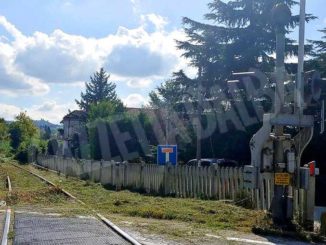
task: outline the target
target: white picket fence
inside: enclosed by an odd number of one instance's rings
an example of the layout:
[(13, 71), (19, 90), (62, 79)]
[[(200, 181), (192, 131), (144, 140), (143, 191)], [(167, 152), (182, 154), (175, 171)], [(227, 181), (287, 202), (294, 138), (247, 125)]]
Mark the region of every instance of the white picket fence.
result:
[(259, 190), (245, 190), (243, 186), (243, 168), (222, 168), (215, 166), (208, 167), (180, 166), (163, 166), (148, 164), (138, 164), (134, 163), (118, 164), (112, 161), (102, 161), (80, 160), (55, 156), (38, 156), (37, 163), (42, 166), (59, 172), (69, 176), (78, 177), (82, 179), (88, 179), (117, 190), (126, 189), (145, 192), (151, 194), (189, 198), (206, 198), (220, 200), (229, 199), (236, 200), (237, 194), (241, 192), (247, 192), (251, 198), (256, 208), (267, 210), (271, 204), (273, 189), (273, 180), (270, 175), (261, 175), (260, 186)]

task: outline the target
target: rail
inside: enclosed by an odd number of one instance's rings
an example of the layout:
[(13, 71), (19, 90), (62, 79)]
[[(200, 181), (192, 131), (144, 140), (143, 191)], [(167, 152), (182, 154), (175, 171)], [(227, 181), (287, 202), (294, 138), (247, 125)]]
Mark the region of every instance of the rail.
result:
[[(1, 245), (7, 245), (8, 243), (8, 235), (10, 230), (11, 214), (11, 209), (9, 206), (6, 211), (5, 218), (5, 222), (3, 232), (2, 238)], [(8, 196), (11, 196), (12, 190), (11, 181), (9, 176), (8, 175), (6, 179), (8, 191)]]
[[(16, 164), (10, 163), (14, 166), (29, 173), (30, 174), (40, 179), (49, 185), (54, 187), (61, 191), (63, 194), (73, 199), (81, 204), (94, 213), (95, 216), (108, 227), (133, 245), (141, 245), (141, 244), (128, 234), (112, 222), (99, 213), (94, 210), (85, 203), (77, 198), (73, 195), (64, 189), (59, 187), (52, 182), (48, 180), (42, 176), (35, 173)], [(32, 165), (36, 166), (35, 164)]]

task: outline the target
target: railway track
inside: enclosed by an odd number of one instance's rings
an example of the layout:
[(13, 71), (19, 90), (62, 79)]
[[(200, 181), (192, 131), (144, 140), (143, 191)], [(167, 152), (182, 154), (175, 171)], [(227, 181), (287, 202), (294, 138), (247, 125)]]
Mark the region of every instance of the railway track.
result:
[[(2, 234), (1, 245), (7, 245), (8, 243), (8, 236), (10, 228), (11, 214), (11, 208), (9, 207), (8, 206), (5, 212), (5, 217)], [(11, 196), (12, 190), (11, 181), (9, 176), (7, 176), (6, 179), (6, 186), (8, 190), (7, 195), (10, 196)]]
[[(53, 224), (60, 224), (61, 227), (69, 227), (69, 223), (73, 222), (84, 231), (77, 234), (76, 243), (85, 242), (81, 240), (85, 231), (86, 233), (89, 226), (91, 231), (96, 225), (96, 223), (100, 221), (103, 225), (103, 227), (99, 225), (96, 231), (93, 231), (104, 238), (105, 232), (112, 238), (112, 244), (125, 244), (140, 245), (140, 243), (109, 220), (99, 213), (94, 210), (85, 203), (67, 191), (59, 187), (42, 176), (11, 162), (10, 164), (14, 167), (31, 175), (41, 180), (49, 186), (54, 188), (59, 191), (69, 199), (73, 200), (81, 205), (86, 209), (92, 213), (93, 219), (80, 219), (80, 222), (71, 218), (65, 218), (51, 217), (47, 215), (40, 216), (40, 214), (36, 212), (27, 212), (15, 211), (15, 229), (23, 228), (28, 223), (37, 223), (39, 227), (46, 226), (46, 225), (53, 226)], [(8, 206), (6, 213), (6, 219), (2, 242), (1, 245), (8, 245), (8, 236), (10, 229), (10, 222), (11, 210)], [(13, 187), (9, 176), (7, 176), (6, 183), (7, 181), (8, 195), (9, 197), (14, 189), (15, 192), (15, 184)], [(96, 236), (94, 236), (94, 241), (88, 244), (105, 244), (110, 244)], [(61, 235), (64, 237), (66, 236), (70, 243), (73, 240), (69, 240), (68, 234), (67, 232)], [(14, 240), (14, 244), (20, 244), (16, 241), (16, 237)], [(20, 220), (18, 223), (16, 219), (17, 216)], [(14, 235), (17, 235), (16, 230)], [(103, 228), (103, 231), (99, 230)], [(95, 222), (94, 217), (97, 221)]]

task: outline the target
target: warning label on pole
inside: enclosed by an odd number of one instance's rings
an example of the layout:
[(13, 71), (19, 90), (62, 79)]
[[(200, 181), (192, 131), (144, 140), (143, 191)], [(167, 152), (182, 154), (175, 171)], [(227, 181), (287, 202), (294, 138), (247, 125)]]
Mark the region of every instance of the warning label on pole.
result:
[(288, 173), (275, 173), (275, 185), (280, 185), (285, 186), (290, 185), (290, 174)]

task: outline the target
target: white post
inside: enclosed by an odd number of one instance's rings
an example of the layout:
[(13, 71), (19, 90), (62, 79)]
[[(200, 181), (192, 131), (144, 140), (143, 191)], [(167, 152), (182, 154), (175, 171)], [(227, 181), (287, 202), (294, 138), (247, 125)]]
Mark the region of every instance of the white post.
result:
[(323, 134), (325, 130), (325, 100), (322, 100), (321, 115), (321, 129), (320, 134)]
[(303, 107), (303, 91), (304, 85), (303, 87), (304, 77), (303, 75), (304, 71), (304, 54), (305, 34), (305, 15), (306, 15), (305, 11), (306, 7), (306, 0), (300, 0), (300, 13), (299, 34), (299, 38), (298, 59), (298, 64), (297, 83), (296, 100), (299, 113), (302, 113)]

